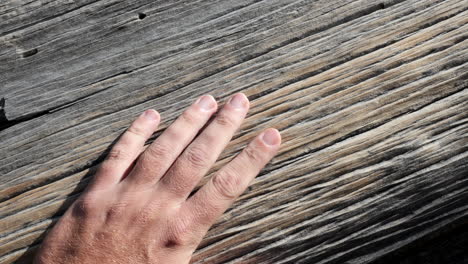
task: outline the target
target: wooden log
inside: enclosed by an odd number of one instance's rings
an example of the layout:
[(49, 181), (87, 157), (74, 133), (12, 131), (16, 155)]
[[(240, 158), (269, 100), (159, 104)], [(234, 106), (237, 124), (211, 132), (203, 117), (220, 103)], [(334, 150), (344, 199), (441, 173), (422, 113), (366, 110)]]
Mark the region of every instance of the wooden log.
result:
[(279, 154), (263, 171), (250, 188), (209, 232), (194, 256), (193, 263), (370, 263), (452, 223), (461, 223), (468, 218), (468, 1), (451, 0), (323, 1), (151, 1), (147, 0), (131, 1), (35, 1), (21, 3), (9, 2), (0, 4), (0, 121), (0, 232), (0, 263), (28, 262), (45, 233), (83, 189), (109, 147), (139, 113), (148, 108), (158, 109), (164, 122), (155, 137), (199, 95), (210, 93), (222, 101), (235, 92), (242, 91), (252, 100), (252, 109), (241, 129), (202, 184), (263, 128), (272, 126), (281, 130), (284, 143)]

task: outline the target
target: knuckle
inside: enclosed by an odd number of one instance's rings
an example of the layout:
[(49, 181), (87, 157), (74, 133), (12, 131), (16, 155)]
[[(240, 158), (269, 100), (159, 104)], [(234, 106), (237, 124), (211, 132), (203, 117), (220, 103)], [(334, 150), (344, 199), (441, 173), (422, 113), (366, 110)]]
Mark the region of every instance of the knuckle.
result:
[(190, 163), (190, 165), (196, 169), (207, 167), (207, 164), (210, 158), (208, 153), (206, 149), (200, 146), (194, 146), (188, 148), (184, 155), (186, 160)]
[(107, 210), (106, 217), (109, 221), (109, 219), (114, 219), (119, 218), (125, 214), (126, 209), (128, 205), (128, 203), (124, 202), (116, 202)]
[(124, 160), (130, 157), (130, 153), (124, 150), (124, 149), (117, 146), (114, 146), (109, 152), (107, 156), (107, 160)]
[(169, 149), (161, 145), (156, 146), (158, 147), (151, 147), (147, 148), (145, 152), (141, 154), (136, 163), (134, 169), (138, 170), (139, 172), (135, 178), (138, 182), (143, 184), (151, 182), (155, 179), (155, 175), (160, 172), (160, 168), (164, 167), (164, 163), (168, 160), (167, 158), (170, 153)]
[(133, 124), (127, 130), (127, 132), (135, 136), (143, 138), (146, 138), (146, 134), (147, 134), (144, 128), (137, 126)]
[(261, 164), (263, 163), (263, 159), (262, 152), (257, 149), (253, 147), (248, 147), (244, 149), (244, 153), (247, 159), (252, 163), (257, 164)]
[(145, 160), (149, 160), (150, 162), (154, 162), (155, 160), (159, 160), (163, 157), (165, 157), (171, 154), (171, 148), (163, 144), (160, 144), (156, 146), (151, 146), (147, 148), (143, 155), (143, 159)]
[(213, 144), (213, 142), (217, 142), (219, 138), (219, 133), (218, 131), (214, 131), (204, 130), (203, 132), (203, 136), (201, 136), (199, 137), (200, 143), (201, 145), (212, 146)]
[(165, 247), (170, 248), (178, 248), (190, 246), (195, 245), (196, 247), (196, 243), (194, 238), (192, 234), (194, 230), (191, 230), (187, 224), (179, 223), (173, 224), (172, 228), (165, 241)]
[(222, 197), (229, 199), (235, 199), (238, 195), (238, 191), (240, 183), (240, 179), (237, 174), (232, 171), (227, 171), (225, 167), (224, 169), (215, 174), (212, 178), (212, 182), (215, 189)]
[(197, 122), (198, 119), (196, 115), (193, 111), (187, 110), (185, 110), (181, 115), (182, 120), (187, 123), (192, 124), (198, 123)]
[(74, 203), (72, 210), (72, 215), (75, 217), (88, 217), (92, 215), (93, 215), (99, 211), (98, 204), (92, 196), (84, 194), (82, 197), (78, 198)]
[(220, 125), (222, 126), (235, 127), (237, 122), (236, 121), (233, 116), (230, 115), (225, 113), (221, 113), (215, 118), (215, 122)]

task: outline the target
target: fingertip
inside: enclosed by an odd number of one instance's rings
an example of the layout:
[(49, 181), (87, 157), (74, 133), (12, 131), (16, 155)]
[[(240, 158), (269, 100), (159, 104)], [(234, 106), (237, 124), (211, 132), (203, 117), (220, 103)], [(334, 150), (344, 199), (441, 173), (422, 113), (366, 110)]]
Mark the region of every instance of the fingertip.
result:
[(199, 97), (195, 103), (195, 105), (197, 105), (204, 111), (213, 111), (217, 109), (217, 103), (215, 99), (212, 95), (204, 95), (200, 97)]
[(156, 110), (152, 109), (149, 109), (144, 112), (143, 112), (142, 116), (148, 120), (151, 121), (159, 121), (160, 119), (160, 115)]
[(238, 110), (247, 109), (250, 107), (250, 103), (247, 97), (244, 93), (236, 93), (229, 99), (228, 104), (235, 109), (240, 109)]
[(281, 136), (278, 130), (273, 128), (269, 128), (265, 130), (260, 137), (263, 142), (267, 145), (272, 146), (279, 146), (281, 143)]

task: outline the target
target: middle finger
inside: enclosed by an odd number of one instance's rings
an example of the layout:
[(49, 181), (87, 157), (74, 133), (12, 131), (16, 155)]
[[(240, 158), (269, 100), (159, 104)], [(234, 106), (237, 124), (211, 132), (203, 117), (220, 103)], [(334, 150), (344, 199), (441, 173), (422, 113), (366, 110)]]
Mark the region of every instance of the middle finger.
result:
[(185, 200), (196, 185), (212, 166), (222, 151), (230, 141), (233, 135), (244, 119), (249, 107), (249, 102), (246, 96), (242, 93), (238, 93), (233, 96), (214, 119), (189, 146), (188, 146), (163, 177), (158, 184), (162, 191), (168, 191), (174, 199)]

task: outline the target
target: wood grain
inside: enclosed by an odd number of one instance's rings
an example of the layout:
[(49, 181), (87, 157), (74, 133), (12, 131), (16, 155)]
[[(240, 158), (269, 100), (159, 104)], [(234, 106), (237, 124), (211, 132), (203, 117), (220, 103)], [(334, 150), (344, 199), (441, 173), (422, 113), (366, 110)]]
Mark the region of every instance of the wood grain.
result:
[(28, 263), (43, 235), (83, 189), (109, 147), (139, 113), (148, 108), (158, 109), (164, 121), (155, 137), (199, 95), (209, 93), (222, 101), (235, 92), (243, 91), (253, 103), (247, 119), (206, 179), (236, 153), (263, 128), (274, 126), (282, 132), (284, 143), (279, 154), (260, 174), (249, 189), (209, 232), (194, 256), (193, 263), (370, 263), (454, 223), (468, 222), (468, 0), (309, 1), (251, 0), (227, 1), (123, 1), (101, 0), (59, 1), (35, 0), (31, 1), (7, 1), (0, 4), (0, 189), (0, 263)]

